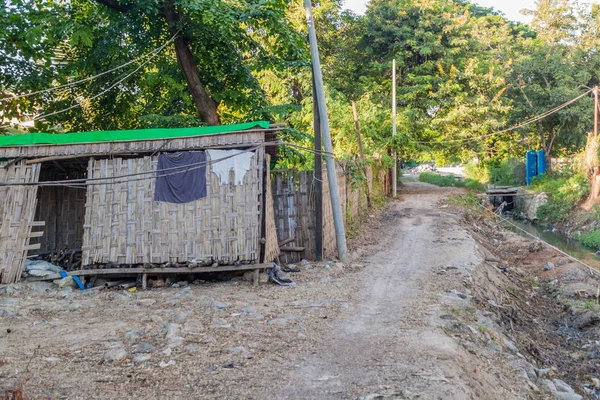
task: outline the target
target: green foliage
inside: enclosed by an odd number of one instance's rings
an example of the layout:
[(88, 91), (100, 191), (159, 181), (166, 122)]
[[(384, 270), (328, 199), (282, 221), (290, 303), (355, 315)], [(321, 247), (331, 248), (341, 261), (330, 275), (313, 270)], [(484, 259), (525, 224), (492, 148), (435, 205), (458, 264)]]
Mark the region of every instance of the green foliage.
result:
[(438, 186), (447, 187), (464, 187), (472, 190), (479, 191), (485, 191), (485, 186), (479, 182), (470, 179), (464, 180), (458, 180), (455, 176), (451, 175), (447, 176), (443, 176), (438, 174), (425, 172), (420, 174), (419, 179), (422, 182), (430, 183)]
[[(550, 155), (566, 155), (580, 149), (591, 126), (591, 100), (588, 96), (537, 123), (497, 135), (489, 134), (516, 124), (578, 96), (584, 87), (599, 84), (600, 70), (600, 6), (585, 7), (566, 1), (538, 1), (531, 26), (513, 23), (489, 9), (458, 0), (371, 0), (364, 17), (344, 10), (342, 0), (313, 1), (334, 153), (338, 159), (351, 160), (358, 152), (358, 142), (350, 102), (356, 102), (365, 155), (390, 166), (392, 151), (405, 160), (463, 163), (478, 158), (479, 164), (468, 164), (465, 186), (480, 189), (479, 182), (507, 185), (520, 184), (522, 167), (507, 160), (533, 148), (544, 148)], [(0, 97), (39, 90), (91, 76), (123, 64), (165, 43), (177, 29), (186, 40), (196, 61), (202, 86), (217, 104), (222, 123), (264, 119), (286, 123), (289, 129), (279, 134), (281, 140), (312, 148), (313, 128), (312, 88), (303, 0), (179, 0), (173, 4), (181, 18), (169, 27), (163, 15), (168, 3), (151, 0), (113, 2), (127, 10), (123, 12), (107, 7), (98, 0), (54, 1), (50, 0), (14, 0), (0, 11)], [(99, 98), (91, 98), (138, 67), (139, 63), (75, 87), (1, 103), (2, 124), (9, 125), (12, 117), (24, 122), (34, 116), (79, 106), (36, 123), (35, 130), (60, 131), (157, 127), (196, 126), (201, 122), (171, 44), (131, 77)], [(310, 169), (314, 163), (312, 154), (299, 148), (281, 147), (277, 167)], [(391, 59), (398, 60), (397, 135), (392, 138), (391, 107)], [(546, 211), (549, 216), (558, 216), (582, 194), (578, 188), (572, 194), (558, 193)], [(10, 133), (23, 131), (10, 126)]]
[(578, 174), (568, 177), (563, 177), (553, 178), (547, 174), (533, 178), (531, 187), (538, 192), (546, 192), (549, 196), (548, 204), (540, 206), (538, 210), (538, 218), (549, 221), (556, 222), (564, 222), (569, 216), (569, 212), (573, 210), (588, 194), (589, 190), (589, 184), (582, 174)]
[(600, 231), (593, 231), (579, 236), (579, 240), (583, 245), (587, 246), (596, 250), (600, 250)]
[[(231, 1), (184, 0), (168, 3), (145, 0), (133, 2), (115, 1), (113, 9), (95, 0), (75, 0), (67, 2), (57, 2), (46, 0), (18, 0), (15, 4), (0, 11), (0, 94), (23, 93), (58, 85), (97, 74), (128, 62), (162, 45), (178, 31), (193, 53), (203, 87), (216, 103), (222, 123), (243, 122), (250, 116), (256, 119), (269, 119), (272, 108), (257, 75), (264, 71), (292, 74), (309, 65), (308, 53), (301, 33), (294, 29), (288, 17), (288, 2), (283, 0), (261, 1), (245, 0)], [(38, 130), (45, 130), (48, 124), (60, 126), (63, 131), (132, 128), (151, 126), (175, 126), (179, 120), (182, 126), (188, 126), (198, 114), (175, 54), (174, 48), (171, 44), (133, 75), (108, 92), (97, 98), (91, 98), (141, 66), (142, 61), (78, 86), (3, 103), (3, 115), (24, 120), (35, 114), (46, 114), (76, 105), (73, 109), (47, 118), (35, 124)], [(180, 20), (170, 27), (165, 17), (167, 9), (176, 10)]]
[(514, 163), (509, 160), (502, 160), (498, 161), (489, 162), (486, 166), (488, 171), (489, 177), (489, 183), (496, 185), (519, 185), (523, 182), (517, 176), (516, 171), (523, 163)]

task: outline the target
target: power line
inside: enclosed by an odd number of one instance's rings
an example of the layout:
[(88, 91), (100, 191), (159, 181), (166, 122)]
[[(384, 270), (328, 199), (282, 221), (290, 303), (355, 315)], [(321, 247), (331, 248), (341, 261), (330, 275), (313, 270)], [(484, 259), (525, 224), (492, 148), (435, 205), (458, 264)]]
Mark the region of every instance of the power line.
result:
[[(121, 79), (116, 82), (106, 89), (86, 100), (90, 101), (100, 97), (127, 79), (138, 71), (152, 59), (158, 55), (157, 53), (151, 56), (147, 59), (134, 70)], [(24, 122), (24, 123), (35, 121), (37, 121), (50, 116), (57, 115), (75, 108), (81, 107), (82, 105), (80, 102), (71, 106), (61, 110), (54, 112), (36, 116), (33, 120)]]
[[(247, 152), (251, 152), (261, 147), (274, 146), (280, 146), (295, 147), (315, 153), (314, 149), (304, 147), (291, 143), (275, 141), (268, 141), (247, 149), (241, 149), (239, 153), (229, 155), (218, 159), (205, 161), (191, 164), (184, 166), (173, 167), (159, 170), (155, 170), (140, 172), (109, 177), (87, 178), (61, 180), (37, 182), (0, 182), (0, 187), (25, 186), (65, 186), (75, 188), (83, 188), (88, 186), (120, 184), (176, 175), (201, 168), (236, 156)], [(151, 157), (163, 147), (164, 143), (152, 153)], [(127, 179), (125, 178), (138, 177), (134, 179)], [(239, 144), (240, 148), (246, 144)], [(167, 174), (163, 173), (170, 172)]]
[(27, 97), (39, 94), (50, 92), (59, 89), (73, 86), (89, 81), (123, 68), (134, 63), (138, 61), (155, 55), (159, 53), (170, 43), (176, 38), (179, 33), (178, 31), (174, 36), (170, 38), (167, 42), (151, 51), (145, 54), (126, 63), (108, 70), (87, 78), (61, 85), (34, 92), (27, 93), (3, 98), (0, 98), (0, 102), (12, 100), (19, 98)]
[(554, 108), (536, 116), (522, 122), (514, 126), (502, 130), (472, 138), (453, 139), (449, 139), (442, 142), (434, 141), (419, 141), (413, 142), (419, 144), (442, 144), (450, 142), (461, 142), (461, 143), (474, 141), (504, 133), (517, 129), (538, 121), (544, 118), (553, 114), (577, 101), (583, 97), (589, 94), (592, 90), (588, 90), (588, 91)]

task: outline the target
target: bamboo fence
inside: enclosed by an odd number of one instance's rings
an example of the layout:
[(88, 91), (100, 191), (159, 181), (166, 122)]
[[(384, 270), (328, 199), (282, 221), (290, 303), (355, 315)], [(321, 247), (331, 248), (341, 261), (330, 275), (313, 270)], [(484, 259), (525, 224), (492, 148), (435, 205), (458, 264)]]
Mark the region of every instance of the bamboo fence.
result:
[[(292, 239), (283, 246), (280, 257), (281, 261), (288, 263), (296, 262), (302, 259), (314, 259), (316, 255), (315, 226), (315, 210), (314, 175), (313, 171), (284, 170), (272, 172), (272, 180), (276, 230), (279, 241), (283, 242)], [(340, 200), (345, 217), (346, 227), (350, 226), (367, 212), (367, 193), (364, 184), (353, 185), (347, 178), (343, 164), (338, 164), (336, 168)], [(336, 239), (332, 213), (326, 169), (323, 167), (323, 254), (325, 258), (333, 258), (337, 257)], [(371, 193), (377, 196), (384, 196), (389, 194), (390, 184), (388, 176), (388, 171), (378, 166), (368, 165), (367, 170), (367, 183)]]

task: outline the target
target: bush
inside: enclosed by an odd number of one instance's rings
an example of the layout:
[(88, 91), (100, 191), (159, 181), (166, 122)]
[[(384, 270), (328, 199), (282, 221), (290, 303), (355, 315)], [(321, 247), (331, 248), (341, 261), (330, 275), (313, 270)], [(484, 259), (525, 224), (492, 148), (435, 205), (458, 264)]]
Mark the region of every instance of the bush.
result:
[(593, 231), (586, 234), (584, 234), (579, 237), (579, 241), (584, 245), (594, 249), (595, 250), (600, 250), (600, 231)]
[(494, 161), (487, 164), (487, 168), (489, 177), (489, 183), (496, 185), (507, 185), (511, 186), (516, 185), (520, 185), (522, 180), (518, 175), (519, 171), (525, 168), (521, 168), (522, 162), (518, 162), (517, 160), (503, 160), (501, 161)]
[(465, 187), (472, 190), (479, 191), (485, 191), (485, 186), (479, 182), (471, 179), (464, 180), (457, 180), (455, 176), (451, 175), (447, 176), (443, 176), (438, 174), (425, 172), (420, 174), (419, 179), (422, 182), (430, 183), (438, 186), (445, 187)]
[(538, 212), (538, 218), (549, 221), (556, 222), (565, 222), (569, 217), (569, 213), (588, 195), (589, 189), (589, 184), (581, 173), (568, 177), (561, 177), (554, 179), (545, 173), (544, 175), (533, 178), (531, 187), (538, 192), (545, 192), (549, 194), (548, 204), (539, 207)]

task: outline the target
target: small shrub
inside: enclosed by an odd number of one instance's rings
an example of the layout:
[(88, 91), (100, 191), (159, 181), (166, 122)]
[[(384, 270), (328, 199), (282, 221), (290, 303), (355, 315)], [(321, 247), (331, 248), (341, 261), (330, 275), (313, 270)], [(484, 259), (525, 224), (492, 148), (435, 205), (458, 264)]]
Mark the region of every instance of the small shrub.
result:
[(448, 203), (450, 203), (464, 207), (470, 209), (481, 210), (479, 206), (480, 205), (480, 201), (471, 191), (464, 196), (460, 196), (451, 198)]
[(490, 162), (487, 166), (488, 173), (489, 177), (489, 183), (496, 185), (519, 185), (520, 181), (517, 177), (515, 171), (517, 164), (513, 163), (509, 160), (498, 161)]
[(592, 248), (596, 250), (600, 250), (600, 231), (591, 231), (591, 232), (584, 234), (583, 234), (579, 237), (579, 241), (584, 245), (588, 247)]

